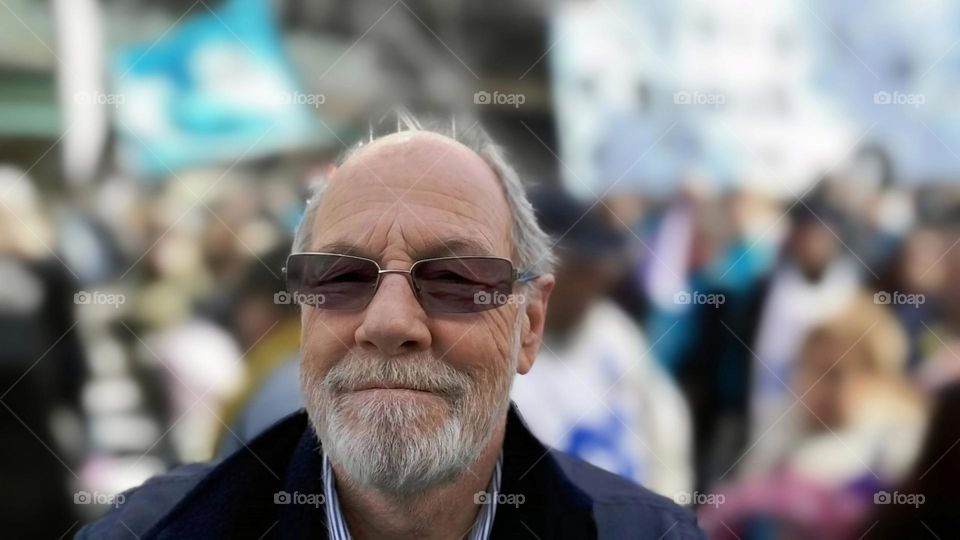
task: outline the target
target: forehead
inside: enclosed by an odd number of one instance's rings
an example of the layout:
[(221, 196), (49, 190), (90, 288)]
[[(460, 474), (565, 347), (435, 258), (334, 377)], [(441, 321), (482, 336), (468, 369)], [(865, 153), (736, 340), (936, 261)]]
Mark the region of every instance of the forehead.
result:
[(511, 213), (500, 181), (495, 173), (481, 157), (460, 143), (436, 134), (406, 132), (387, 136), (356, 152), (335, 172), (320, 203), (313, 227), (312, 250), (346, 252), (378, 258), (420, 258), (455, 255), (493, 255), (509, 257), (511, 242)]

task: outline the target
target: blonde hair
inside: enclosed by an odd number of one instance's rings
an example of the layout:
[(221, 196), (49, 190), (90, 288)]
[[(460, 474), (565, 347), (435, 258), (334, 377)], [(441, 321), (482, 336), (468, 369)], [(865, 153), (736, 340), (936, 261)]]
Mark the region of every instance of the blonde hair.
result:
[(867, 362), (866, 367), (872, 374), (898, 377), (903, 375), (908, 355), (908, 343), (905, 333), (897, 320), (887, 308), (874, 302), (874, 298), (864, 294), (858, 294), (848, 307), (839, 314), (816, 326), (809, 332), (805, 340), (804, 349), (818, 343), (827, 342), (841, 347), (846, 353), (856, 351), (862, 353)]

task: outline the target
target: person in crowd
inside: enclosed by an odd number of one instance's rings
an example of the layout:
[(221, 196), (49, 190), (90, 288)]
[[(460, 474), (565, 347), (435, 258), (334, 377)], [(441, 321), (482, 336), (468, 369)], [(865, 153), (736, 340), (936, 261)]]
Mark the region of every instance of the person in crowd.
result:
[[(76, 432), (82, 417), (82, 387), (87, 378), (86, 357), (73, 313), (80, 284), (50, 247), (56, 245), (54, 228), (31, 178), (19, 169), (3, 166), (0, 171), (0, 284), (0, 340), (3, 344), (0, 360), (0, 422), (4, 436), (0, 451), (0, 475), (3, 479), (0, 507), (4, 536), (15, 538), (59, 537), (67, 533), (76, 520), (77, 508), (71, 505), (70, 489), (86, 440), (64, 440), (63, 431)], [(55, 432), (53, 426), (73, 428)]]
[[(730, 196), (727, 206), (733, 241), (703, 273), (696, 286), (719, 301), (692, 306), (689, 325), (694, 329), (677, 367), (677, 376), (690, 404), (694, 420), (697, 489), (705, 490), (740, 466), (742, 453), (776, 420), (773, 411), (788, 392), (794, 359), (808, 329), (844, 310), (861, 284), (859, 263), (847, 254), (833, 229), (841, 219), (836, 209), (817, 197), (793, 202), (787, 210), (789, 219), (782, 219), (774, 204), (743, 194)], [(789, 224), (784, 231), (776, 227), (781, 221)]]
[(705, 267), (715, 255), (718, 228), (714, 220), (717, 207), (708, 188), (701, 184), (691, 183), (678, 192), (674, 198), (668, 200), (651, 231), (651, 239), (643, 246), (647, 254), (639, 276), (645, 296), (649, 299), (649, 311), (643, 323), (649, 333), (660, 337), (652, 346), (658, 360), (672, 373), (676, 374), (679, 368), (678, 361), (689, 344), (688, 335), (695, 334), (697, 330), (691, 304), (677, 302), (677, 294), (692, 293), (698, 290)]
[(146, 439), (154, 451), (164, 442), (171, 443), (173, 453), (169, 462), (173, 464), (209, 459), (214, 453), (218, 439), (215, 434), (225, 430), (221, 409), (243, 383), (243, 354), (230, 332), (203, 316), (191, 316), (175, 324), (144, 335), (146, 361), (153, 361), (152, 369), (138, 378), (149, 386), (149, 382), (164, 381), (160, 386), (169, 415), (165, 436), (158, 442)]
[(787, 398), (777, 410), (777, 419), (744, 456), (744, 465), (740, 481), (717, 487), (715, 493), (722, 497), (723, 504), (701, 507), (701, 518), (710, 537), (726, 538), (731, 532), (743, 538), (843, 538), (858, 525), (877, 493), (898, 483), (906, 474), (918, 450), (924, 427), (925, 410), (923, 397), (905, 376), (906, 348), (904, 334), (888, 310), (863, 294), (845, 312), (813, 328), (803, 342), (794, 369), (795, 375)]
[(864, 294), (856, 298), (849, 308), (812, 329), (806, 337), (796, 360), (792, 387), (776, 411), (776, 417), (780, 418), (757, 443), (746, 459), (748, 475), (785, 467), (839, 486), (872, 481), (887, 484), (903, 475), (915, 455), (924, 424), (925, 407), (921, 395), (908, 381), (906, 374), (907, 342), (903, 330), (885, 305), (876, 303), (874, 297)]
[(928, 275), (941, 271), (945, 274), (938, 292), (931, 301), (939, 308), (935, 317), (925, 319), (921, 321), (924, 331), (918, 334), (917, 339), (921, 358), (914, 370), (914, 374), (922, 386), (934, 389), (941, 381), (960, 377), (960, 362), (957, 355), (960, 345), (960, 250), (956, 246), (960, 233), (960, 213), (956, 208), (946, 220), (942, 227), (946, 245), (937, 260), (928, 266)]
[(912, 371), (917, 369), (929, 354), (942, 348), (930, 329), (938, 327), (944, 308), (941, 299), (941, 293), (946, 290), (947, 269), (950, 261), (947, 257), (952, 242), (944, 230), (932, 224), (916, 227), (906, 234), (902, 242), (896, 249), (877, 286), (877, 297), (887, 302), (907, 334), (909, 345), (908, 369)]
[(960, 477), (960, 453), (956, 449), (960, 435), (960, 379), (953, 378), (941, 382), (941, 386), (936, 390), (931, 419), (920, 452), (910, 472), (902, 482), (889, 491), (880, 491), (875, 494), (873, 512), (865, 519), (861, 529), (852, 534), (849, 538), (866, 538), (879, 540), (930, 537), (939, 538), (960, 538), (960, 515), (956, 512), (960, 505), (960, 496), (956, 488), (956, 479)]
[(749, 441), (756, 441), (776, 419), (776, 408), (788, 393), (787, 389), (793, 382), (793, 360), (797, 357), (807, 333), (821, 322), (831, 319), (849, 307), (860, 287), (861, 266), (848, 254), (834, 229), (841, 218), (836, 210), (824, 202), (814, 199), (798, 201), (791, 210), (791, 229), (786, 239), (782, 259), (770, 277), (759, 310), (752, 342), (738, 336), (751, 357), (749, 400)]
[(691, 409), (695, 436), (694, 448), (697, 488), (702, 491), (733, 466), (748, 444), (750, 368), (755, 361), (745, 344), (754, 342), (761, 310), (784, 231), (781, 204), (748, 188), (727, 192), (719, 203), (720, 215), (704, 223), (702, 228), (711, 230), (709, 236), (712, 253), (698, 272), (691, 277), (688, 292), (710, 301), (674, 305), (676, 325), (671, 335), (680, 330), (682, 347), (677, 351), (674, 372)]
[(554, 279), (549, 237), (539, 228), (518, 176), (498, 148), (477, 127), (453, 137), (422, 129), (416, 120), (402, 114), (398, 122), (408, 129), (377, 139), (348, 153), (335, 173), (311, 202), (286, 265), (287, 286), (301, 304), (302, 335), (300, 377), (307, 411), (292, 415), (217, 464), (191, 464), (125, 493), (125, 503), (79, 533), (79, 538), (162, 537), (178, 538), (297, 537), (360, 538), (511, 538), (525, 534), (541, 538), (702, 538), (692, 513), (634, 483), (543, 445), (524, 424), (508, 394), (515, 374), (528, 374), (538, 355)]
[[(868, 143), (858, 148), (840, 168), (836, 173), (826, 175), (815, 188), (815, 192), (825, 198), (841, 212), (835, 231), (854, 255), (876, 274), (889, 265), (896, 249), (917, 219), (916, 203), (912, 190), (898, 184), (891, 155), (879, 144)], [(866, 277), (875, 277), (868, 272)]]
[(556, 238), (559, 262), (539, 356), (529, 376), (516, 379), (511, 395), (532, 430), (543, 442), (671, 497), (692, 490), (692, 471), (690, 449), (690, 424), (686, 404), (674, 382), (653, 357), (643, 332), (622, 309), (604, 296), (620, 270), (625, 253), (627, 232), (610, 224), (585, 202), (577, 201), (559, 187), (544, 186), (530, 195), (537, 217), (546, 232)]
[(292, 297), (282, 289), (283, 282), (270, 268), (283, 268), (289, 249), (282, 245), (263, 257), (248, 262), (248, 267), (235, 292), (236, 301), (231, 316), (232, 327), (246, 350), (244, 384), (228, 402), (222, 415), (224, 425), (219, 437), (218, 455), (228, 455), (279, 420), (303, 407), (303, 400), (298, 381), (300, 333), (300, 320)]

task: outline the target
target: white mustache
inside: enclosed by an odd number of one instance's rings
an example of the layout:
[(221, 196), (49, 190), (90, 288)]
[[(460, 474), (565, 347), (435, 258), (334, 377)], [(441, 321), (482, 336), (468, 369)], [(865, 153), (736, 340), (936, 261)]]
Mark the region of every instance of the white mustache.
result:
[(459, 398), (467, 392), (473, 381), (468, 374), (428, 355), (420, 355), (409, 357), (384, 359), (361, 355), (350, 354), (329, 370), (322, 382), (331, 390), (334, 396), (370, 387), (405, 388), (434, 393), (452, 399)]

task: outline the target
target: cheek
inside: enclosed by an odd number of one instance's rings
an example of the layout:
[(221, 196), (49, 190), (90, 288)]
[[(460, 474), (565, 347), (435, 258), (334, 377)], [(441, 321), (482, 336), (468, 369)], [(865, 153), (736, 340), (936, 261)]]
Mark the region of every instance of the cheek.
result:
[(510, 316), (517, 315), (514, 309), (501, 308), (478, 314), (474, 317), (455, 320), (436, 320), (431, 326), (434, 342), (434, 353), (437, 358), (457, 368), (488, 378), (490, 374), (503, 370), (511, 361), (513, 332)]
[(305, 313), (302, 318), (302, 335), (301, 339), (302, 361), (302, 369), (309, 369), (316, 375), (323, 376), (339, 359), (344, 357), (353, 345), (356, 328), (359, 323), (350, 315), (311, 310), (313, 313)]

